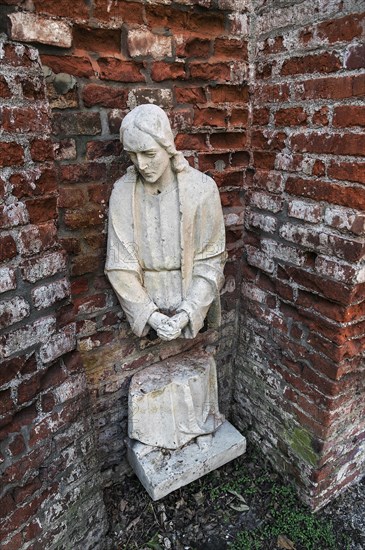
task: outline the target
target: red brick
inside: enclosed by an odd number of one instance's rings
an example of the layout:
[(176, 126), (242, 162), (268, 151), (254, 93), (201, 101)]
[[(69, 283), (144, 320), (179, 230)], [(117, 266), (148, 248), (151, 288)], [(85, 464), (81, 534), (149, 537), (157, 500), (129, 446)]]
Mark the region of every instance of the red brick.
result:
[(256, 88), (254, 96), (254, 100), (256, 104), (276, 102), (284, 102), (289, 100), (289, 85), (285, 83), (283, 84), (274, 84), (262, 85)]
[(9, 86), (4, 76), (2, 75), (0, 75), (0, 97), (4, 99), (12, 97), (11, 96), (11, 94)]
[(341, 162), (332, 161), (328, 169), (328, 176), (337, 179), (342, 180), (346, 180), (365, 184), (365, 163), (359, 163)]
[(119, 139), (118, 140), (96, 141), (92, 141), (87, 143), (86, 152), (86, 157), (88, 160), (92, 160), (104, 157), (116, 156), (120, 156), (123, 148), (121, 143)]
[(209, 13), (198, 13), (194, 11), (187, 12), (180, 9), (175, 9), (170, 7), (157, 5), (146, 5), (146, 16), (148, 26), (158, 29), (172, 30), (177, 33), (184, 31), (188, 31), (197, 32), (201, 36), (207, 35), (209, 37), (225, 33), (224, 14), (220, 13), (215, 10), (209, 10)]
[(270, 132), (258, 130), (253, 130), (251, 138), (251, 145), (253, 149), (268, 150), (276, 150), (281, 151), (284, 147), (284, 142), (287, 136), (285, 132)]
[(20, 202), (16, 202), (8, 205), (0, 205), (0, 228), (10, 228), (15, 227), (21, 225), (25, 225), (28, 221), (28, 215), (27, 210), (24, 203)]
[(100, 182), (105, 181), (106, 175), (106, 169), (105, 164), (101, 163), (89, 162), (82, 164), (75, 164), (65, 165), (61, 167), (60, 172), (60, 179), (62, 183), (78, 183), (96, 181)]
[(153, 63), (151, 75), (153, 80), (156, 82), (160, 82), (166, 80), (184, 80), (186, 77), (185, 67), (183, 63), (166, 63), (162, 61), (158, 61)]
[[(59, 332), (51, 336), (47, 341), (40, 349), (40, 360), (45, 364), (54, 362), (58, 358), (75, 349), (76, 344), (75, 330), (76, 326), (74, 322), (62, 327)], [(60, 320), (58, 324), (63, 324)]]
[(238, 133), (232, 133), (227, 132), (220, 134), (210, 134), (210, 142), (211, 146), (215, 149), (230, 149), (235, 150), (244, 148), (246, 144), (246, 134), (242, 132)]
[(7, 267), (4, 267), (0, 268), (0, 293), (6, 292), (6, 291), (15, 289), (17, 285), (16, 280), (16, 273), (14, 269), (12, 268)]
[(82, 206), (86, 203), (87, 199), (85, 191), (83, 188), (67, 187), (61, 187), (58, 200), (58, 206), (64, 208), (76, 208)]
[[(95, 184), (88, 185), (87, 189), (90, 202), (98, 204), (102, 204), (108, 201), (111, 191), (111, 186), (109, 185), (99, 184), (97, 183)], [(99, 234), (99, 238), (104, 239), (105, 236)], [(87, 237), (85, 234), (85, 238)]]
[(198, 109), (198, 108), (194, 110), (194, 126), (200, 127), (203, 126), (222, 127), (226, 127), (227, 121), (227, 111), (219, 109), (208, 108)]
[(365, 156), (365, 135), (355, 134), (354, 133), (338, 134), (309, 133), (307, 134), (300, 134), (292, 137), (292, 145), (294, 151), (339, 155), (354, 155)]
[(294, 126), (306, 124), (307, 119), (307, 115), (305, 111), (300, 106), (295, 108), (291, 108), (281, 109), (275, 112), (275, 124), (278, 126)]
[(231, 163), (230, 163), (232, 167), (243, 167), (248, 166), (250, 160), (250, 156), (248, 151), (236, 151), (238, 152), (233, 152), (231, 155)]
[(322, 107), (314, 111), (312, 118), (313, 125), (324, 126), (328, 125), (329, 121), (328, 115), (329, 111), (328, 107)]
[(31, 155), (33, 160), (41, 162), (55, 159), (54, 158), (54, 153), (53, 144), (50, 140), (36, 139), (31, 142), (30, 147)]
[(327, 77), (311, 79), (300, 84), (298, 90), (297, 95), (298, 99), (341, 99), (350, 98), (357, 95), (362, 95), (364, 87), (362, 75), (352, 77), (350, 76)]
[(365, 93), (365, 74), (360, 74), (352, 77), (352, 92), (354, 97), (359, 96), (363, 96)]
[(248, 99), (248, 86), (237, 86), (221, 85), (217, 85), (219, 86), (209, 88), (211, 99), (214, 103), (221, 103), (225, 102), (234, 103), (247, 103)]
[(22, 87), (23, 95), (26, 99), (33, 100), (38, 100), (45, 99), (46, 94), (45, 91), (44, 81), (39, 78), (33, 77), (33, 79), (27, 78), (22, 77), (20, 81)]
[[(13, 497), (10, 493), (11, 493), (11, 491), (7, 491), (1, 499), (0, 502), (0, 517), (5, 517), (11, 514), (15, 508), (16, 506)], [(15, 546), (14, 548), (13, 546), (14, 550), (16, 550)]]
[(193, 88), (177, 88), (176, 86), (175, 91), (176, 103), (193, 103), (194, 105), (200, 103), (206, 103), (206, 100), (204, 88), (199, 87)]
[(43, 223), (39, 226), (31, 225), (21, 230), (18, 237), (19, 241), (19, 252), (25, 256), (29, 256), (40, 253), (42, 251), (46, 250), (55, 246), (57, 242), (57, 230), (54, 222), (49, 222), (47, 223)]
[(42, 528), (39, 523), (38, 520), (32, 522), (24, 528), (23, 533), (25, 543), (37, 538), (38, 537), (37, 541), (42, 533)]
[(318, 55), (309, 55), (301, 57), (294, 57), (284, 61), (281, 70), (281, 74), (285, 76), (288, 75), (295, 75), (303, 73), (316, 73), (314, 72), (329, 73), (341, 69), (341, 60), (333, 53), (326, 52)]
[(214, 43), (214, 54), (216, 57), (231, 60), (236, 58), (241, 61), (247, 59), (247, 42), (241, 41), (243, 40), (224, 38), (217, 38)]
[(77, 229), (87, 227), (99, 226), (104, 224), (104, 216), (100, 208), (96, 207), (90, 207), (81, 209), (69, 210), (65, 210), (64, 215), (64, 223), (67, 228), (72, 229)]
[(341, 18), (335, 19), (321, 23), (317, 27), (318, 37), (329, 41), (329, 43), (342, 42), (349, 42), (354, 38), (363, 34), (363, 27), (361, 23), (364, 17), (362, 14), (352, 14)]
[(100, 53), (121, 53), (121, 33), (120, 29), (107, 29), (93, 28), (80, 25), (75, 25), (73, 28), (73, 47), (80, 49)]
[(13, 400), (11, 396), (11, 390), (9, 387), (9, 389), (1, 391), (0, 394), (0, 415), (3, 415), (9, 412), (11, 413), (14, 411), (15, 407)]
[(44, 133), (49, 127), (49, 115), (48, 111), (41, 107), (36, 108), (38, 109), (15, 107), (3, 107), (3, 113), (2, 124), (4, 129), (8, 132), (18, 133), (16, 132), (25, 133), (31, 132)]
[(231, 80), (231, 66), (227, 63), (208, 63), (194, 62), (189, 64), (191, 78), (201, 79), (201, 80), (222, 82)]
[(145, 78), (141, 71), (143, 68), (143, 64), (131, 61), (126, 61), (110, 57), (101, 57), (98, 60), (100, 79), (104, 80), (108, 80), (122, 82), (145, 82)]
[(5, 300), (0, 302), (0, 329), (6, 328), (18, 322), (28, 316), (29, 316), (30, 310), (28, 302), (21, 297), (17, 296), (11, 299)]
[(19, 199), (26, 197), (31, 197), (41, 195), (47, 195), (56, 194), (57, 188), (56, 174), (53, 168), (44, 168), (41, 172), (38, 170), (29, 170), (19, 173), (13, 174), (9, 179), (9, 180), (13, 187), (12, 191), (15, 196)]
[(352, 301), (354, 294), (354, 289), (347, 285), (335, 281), (331, 281), (331, 284), (328, 284), (328, 279), (324, 279), (323, 277), (304, 269), (286, 266), (284, 270), (279, 272), (279, 279), (283, 279), (283, 274), (293, 279), (293, 281), (297, 283), (307, 290), (312, 291), (338, 303), (348, 306)]
[(66, 14), (68, 18), (78, 20), (88, 18), (89, 13), (89, 9), (87, 5), (83, 2), (75, 2), (68, 0), (59, 0), (55, 3), (54, 0), (34, 0), (33, 2), (35, 9), (36, 13), (42, 13), (54, 16), (66, 17)]
[(55, 113), (53, 116), (53, 132), (56, 134), (77, 135), (96, 135), (101, 133), (101, 127), (100, 114), (96, 112), (82, 112), (76, 113), (68, 112), (66, 113)]
[(34, 62), (33, 55), (33, 50), (28, 46), (26, 46), (20, 51), (17, 44), (4, 43), (4, 50), (3, 63), (9, 65), (17, 67), (21, 66), (23, 67), (27, 67), (31, 66)]
[(94, 18), (107, 22), (110, 27), (117, 25), (120, 29), (120, 23), (125, 21), (129, 25), (135, 24), (142, 25), (144, 24), (143, 15), (143, 6), (141, 3), (131, 2), (114, 2), (109, 5), (103, 0), (95, 0)]
[(42, 64), (47, 66), (51, 68), (55, 73), (59, 73), (63, 72), (74, 76), (85, 77), (91, 77), (95, 76), (94, 70), (91, 63), (89, 56), (70, 56), (66, 55), (62, 56), (50, 55), (42, 54), (41, 56)]
[(6, 189), (6, 184), (4, 180), (5, 179), (0, 178), (0, 200), (2, 200), (4, 199), (7, 192)]
[(264, 45), (263, 52), (267, 54), (278, 53), (284, 51), (286, 49), (284, 45), (283, 36), (277, 36), (275, 37), (269, 38), (264, 41)]
[(347, 105), (343, 106), (335, 107), (333, 117), (333, 126), (340, 127), (365, 126), (365, 106), (355, 106)]
[(196, 37), (187, 40), (182, 49), (183, 50), (177, 53), (181, 57), (187, 57), (206, 58), (210, 57), (211, 51), (211, 41), (207, 39), (203, 39)]
[(218, 169), (222, 163), (226, 166), (229, 166), (229, 153), (213, 153), (211, 154), (203, 154), (199, 155), (199, 169), (204, 172), (210, 170)]
[(72, 276), (80, 276), (89, 273), (93, 273), (98, 270), (102, 270), (105, 262), (105, 260), (100, 259), (99, 256), (88, 254), (90, 255), (80, 255), (76, 258), (72, 260), (71, 267), (71, 272)]
[(258, 80), (267, 78), (271, 78), (273, 69), (276, 65), (276, 64), (275, 60), (274, 62), (264, 63), (259, 63), (256, 68), (256, 79)]
[(1, 145), (2, 153), (0, 157), (0, 167), (11, 166), (18, 166), (23, 164), (24, 160), (24, 154), (22, 146), (14, 142), (2, 142)]
[(246, 109), (232, 109), (232, 110), (229, 123), (231, 126), (238, 127), (243, 128), (241, 127), (246, 127), (248, 122), (248, 110)]
[(255, 151), (253, 156), (254, 158), (254, 165), (256, 169), (272, 170), (275, 166), (276, 154), (272, 152), (256, 151)]
[(27, 208), (29, 215), (30, 222), (36, 224), (48, 221), (52, 219), (56, 219), (58, 214), (57, 209), (57, 197), (47, 197), (49, 198), (30, 199), (26, 201)]
[(206, 142), (206, 138), (205, 134), (178, 134), (175, 139), (175, 143), (178, 150), (186, 150), (203, 151), (208, 149)]
[(321, 177), (326, 175), (326, 167), (323, 161), (317, 159), (314, 163), (312, 169), (312, 175), (319, 177)]
[(193, 120), (194, 114), (191, 106), (184, 107), (178, 106), (169, 113), (170, 122), (173, 129), (177, 130), (178, 132), (182, 131), (186, 131), (192, 127)]
[(349, 69), (360, 69), (365, 67), (365, 43), (361, 44), (356, 44), (349, 46), (347, 54), (345, 60), (345, 67)]
[(115, 109), (127, 109), (128, 90), (119, 88), (121, 87), (119, 86), (115, 88), (110, 86), (104, 86), (96, 84), (88, 84), (83, 89), (82, 96), (84, 104), (87, 107), (99, 106), (103, 107), (107, 107)]
[(314, 180), (307, 180), (289, 177), (286, 184), (286, 190), (289, 194), (306, 197), (319, 201), (323, 200), (330, 203), (355, 208), (365, 208), (365, 190), (354, 187), (344, 186), (324, 181)]
[(268, 124), (269, 123), (270, 113), (269, 109), (265, 108), (260, 108), (262, 109), (254, 109), (253, 112), (253, 125), (257, 125), (264, 126)]
[(16, 245), (14, 240), (11, 235), (0, 236), (0, 261), (8, 260), (16, 256), (17, 252)]

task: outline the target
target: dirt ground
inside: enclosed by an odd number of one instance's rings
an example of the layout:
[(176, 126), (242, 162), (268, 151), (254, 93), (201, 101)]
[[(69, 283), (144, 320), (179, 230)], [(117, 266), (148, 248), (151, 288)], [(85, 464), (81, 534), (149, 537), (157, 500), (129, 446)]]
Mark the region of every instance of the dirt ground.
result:
[(132, 472), (120, 483), (107, 488), (104, 495), (110, 522), (107, 544), (111, 550), (229, 550), (267, 550), (280, 548), (285, 550), (365, 550), (365, 479), (350, 488), (336, 500), (316, 514), (312, 514), (298, 499), (293, 489), (274, 472), (259, 451), (250, 449), (245, 455), (164, 498), (157, 502), (153, 502)]

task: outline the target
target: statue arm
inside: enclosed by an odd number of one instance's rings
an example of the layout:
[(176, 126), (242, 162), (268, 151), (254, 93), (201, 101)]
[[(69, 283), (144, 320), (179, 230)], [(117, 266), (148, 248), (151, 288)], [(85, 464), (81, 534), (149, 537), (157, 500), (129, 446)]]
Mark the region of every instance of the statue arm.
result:
[[(133, 331), (138, 336), (145, 336), (149, 329), (149, 325), (155, 327), (152, 323), (156, 318), (156, 316), (150, 317), (159, 310), (149, 296), (139, 280), (138, 274), (132, 271), (118, 270), (111, 270), (106, 273), (113, 288), (125, 313)], [(151, 317), (151, 324), (148, 322)]]

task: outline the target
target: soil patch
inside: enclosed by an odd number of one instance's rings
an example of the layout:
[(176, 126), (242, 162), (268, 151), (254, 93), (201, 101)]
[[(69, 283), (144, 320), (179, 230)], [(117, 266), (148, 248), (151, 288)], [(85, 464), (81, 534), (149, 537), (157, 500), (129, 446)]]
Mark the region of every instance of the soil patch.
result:
[(108, 548), (122, 550), (268, 550), (280, 548), (290, 550), (363, 550), (365, 546), (365, 480), (352, 487), (318, 513), (314, 514), (297, 498), (295, 490), (276, 473), (257, 449), (251, 448), (245, 455), (179, 490), (156, 502), (152, 501), (134, 474), (129, 475), (120, 483), (107, 488), (104, 495), (110, 522), (108, 537)]

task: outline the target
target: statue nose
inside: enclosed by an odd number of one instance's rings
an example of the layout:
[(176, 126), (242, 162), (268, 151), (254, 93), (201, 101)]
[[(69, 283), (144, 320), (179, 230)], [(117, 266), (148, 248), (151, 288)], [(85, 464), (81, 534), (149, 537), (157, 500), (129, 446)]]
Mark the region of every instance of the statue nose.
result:
[(142, 156), (137, 154), (137, 156), (138, 168), (142, 170), (146, 168), (147, 166), (147, 160)]

